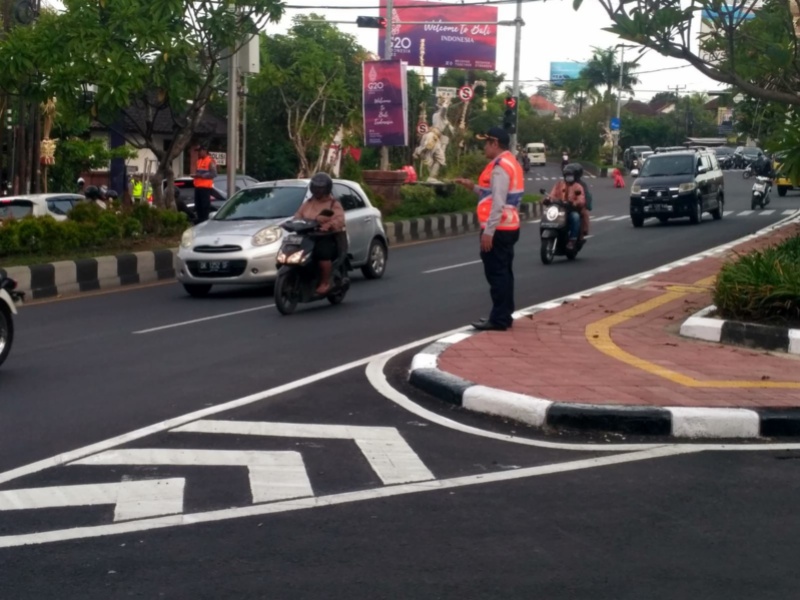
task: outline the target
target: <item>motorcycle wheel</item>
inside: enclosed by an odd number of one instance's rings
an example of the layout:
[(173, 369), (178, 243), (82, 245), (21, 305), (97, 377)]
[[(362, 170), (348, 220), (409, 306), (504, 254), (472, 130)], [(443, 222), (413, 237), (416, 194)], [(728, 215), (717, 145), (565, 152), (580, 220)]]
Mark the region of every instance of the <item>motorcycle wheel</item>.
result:
[(540, 253), (540, 257), (543, 264), (547, 265), (552, 263), (554, 259), (555, 254), (556, 238), (550, 238), (548, 239), (543, 239), (541, 242)]
[(748, 179), (751, 177), (752, 173), (747, 169), (746, 168), (743, 172), (743, 177), (744, 179)]
[(10, 352), (14, 336), (14, 330), (11, 312), (4, 306), (0, 306), (0, 366), (5, 361)]
[(283, 315), (290, 315), (295, 311), (298, 303), (298, 291), (299, 277), (297, 271), (290, 271), (287, 273), (281, 274), (276, 281), (274, 294), (275, 304), (278, 311)]
[(759, 203), (755, 196), (754, 195), (751, 199), (751, 210), (756, 210), (759, 204)]
[(335, 293), (328, 295), (327, 298), (328, 302), (332, 305), (337, 305), (343, 302), (346, 295), (346, 291), (340, 290)]

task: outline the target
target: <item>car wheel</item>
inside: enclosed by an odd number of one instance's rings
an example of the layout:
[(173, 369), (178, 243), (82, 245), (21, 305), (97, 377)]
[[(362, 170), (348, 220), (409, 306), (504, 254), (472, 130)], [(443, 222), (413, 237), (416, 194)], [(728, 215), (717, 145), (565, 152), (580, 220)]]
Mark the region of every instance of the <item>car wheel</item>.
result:
[(721, 220), (724, 215), (724, 201), (721, 196), (718, 200), (718, 207), (710, 212), (714, 220)]
[(10, 310), (5, 306), (0, 306), (0, 366), (5, 361), (10, 352), (13, 341), (14, 333), (13, 321)]
[(780, 197), (785, 197), (787, 193), (789, 188), (786, 186), (778, 186), (778, 193)]
[(193, 297), (198, 298), (206, 297), (209, 293), (212, 288), (212, 284), (183, 284), (184, 289), (189, 295)]
[(362, 267), (362, 273), (368, 279), (378, 279), (382, 278), (386, 270), (387, 252), (385, 245), (380, 239), (376, 238), (371, 242), (368, 254), (368, 263)]
[(640, 216), (631, 216), (632, 223), (635, 228), (639, 228), (643, 227), (644, 223), (644, 217)]
[(694, 211), (690, 216), (690, 220), (692, 224), (700, 224), (702, 221), (703, 210), (702, 205), (702, 200), (697, 200)]
[(291, 315), (296, 309), (299, 296), (297, 286), (299, 279), (297, 271), (292, 270), (287, 273), (280, 274), (276, 281), (274, 293), (275, 305), (279, 312), (283, 315)]

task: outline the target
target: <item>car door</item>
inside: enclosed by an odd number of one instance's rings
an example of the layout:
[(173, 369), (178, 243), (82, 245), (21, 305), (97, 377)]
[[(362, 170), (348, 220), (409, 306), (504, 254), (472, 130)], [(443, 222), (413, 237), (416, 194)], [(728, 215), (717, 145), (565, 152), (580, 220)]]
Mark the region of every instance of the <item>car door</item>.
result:
[(352, 187), (339, 183), (334, 183), (333, 194), (339, 201), (344, 209), (349, 249), (349, 253), (353, 256), (353, 264), (359, 265), (366, 262), (369, 248), (373, 235), (375, 216), (358, 193)]
[(703, 205), (704, 209), (710, 208), (712, 195), (713, 179), (714, 175), (708, 154), (700, 154), (698, 157), (698, 166), (697, 183), (702, 195)]
[(719, 201), (722, 191), (723, 193), (724, 177), (720, 164), (715, 154), (710, 153), (709, 158), (711, 165), (711, 169), (710, 173), (711, 177), (711, 203), (715, 208), (719, 206)]

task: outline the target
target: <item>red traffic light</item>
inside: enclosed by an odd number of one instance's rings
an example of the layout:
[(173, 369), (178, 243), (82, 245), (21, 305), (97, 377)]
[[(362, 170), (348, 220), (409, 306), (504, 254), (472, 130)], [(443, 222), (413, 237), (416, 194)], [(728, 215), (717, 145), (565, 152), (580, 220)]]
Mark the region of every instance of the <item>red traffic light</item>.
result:
[(375, 17), (359, 16), (356, 21), (357, 27), (374, 28), (385, 29), (387, 22), (386, 18), (382, 17)]
[(512, 97), (507, 97), (505, 100), (505, 104), (507, 108), (511, 109), (515, 109), (517, 101), (516, 98)]

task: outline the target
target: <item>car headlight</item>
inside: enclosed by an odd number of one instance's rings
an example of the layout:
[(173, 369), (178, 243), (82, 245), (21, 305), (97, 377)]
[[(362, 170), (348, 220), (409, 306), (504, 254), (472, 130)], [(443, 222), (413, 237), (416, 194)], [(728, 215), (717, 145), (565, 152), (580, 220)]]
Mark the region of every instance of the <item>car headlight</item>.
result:
[(281, 238), (282, 234), (281, 228), (275, 226), (271, 226), (258, 231), (252, 238), (252, 245), (257, 246), (262, 246), (271, 244), (277, 241)]
[(690, 192), (695, 190), (697, 186), (695, 182), (691, 182), (687, 183), (683, 183), (679, 185), (679, 192)]
[(192, 246), (195, 237), (194, 228), (190, 228), (185, 231), (182, 235), (181, 242), (181, 247), (185, 248), (189, 248)]
[(632, 185), (631, 189), (631, 193), (634, 194), (640, 194), (642, 190), (641, 185)]

